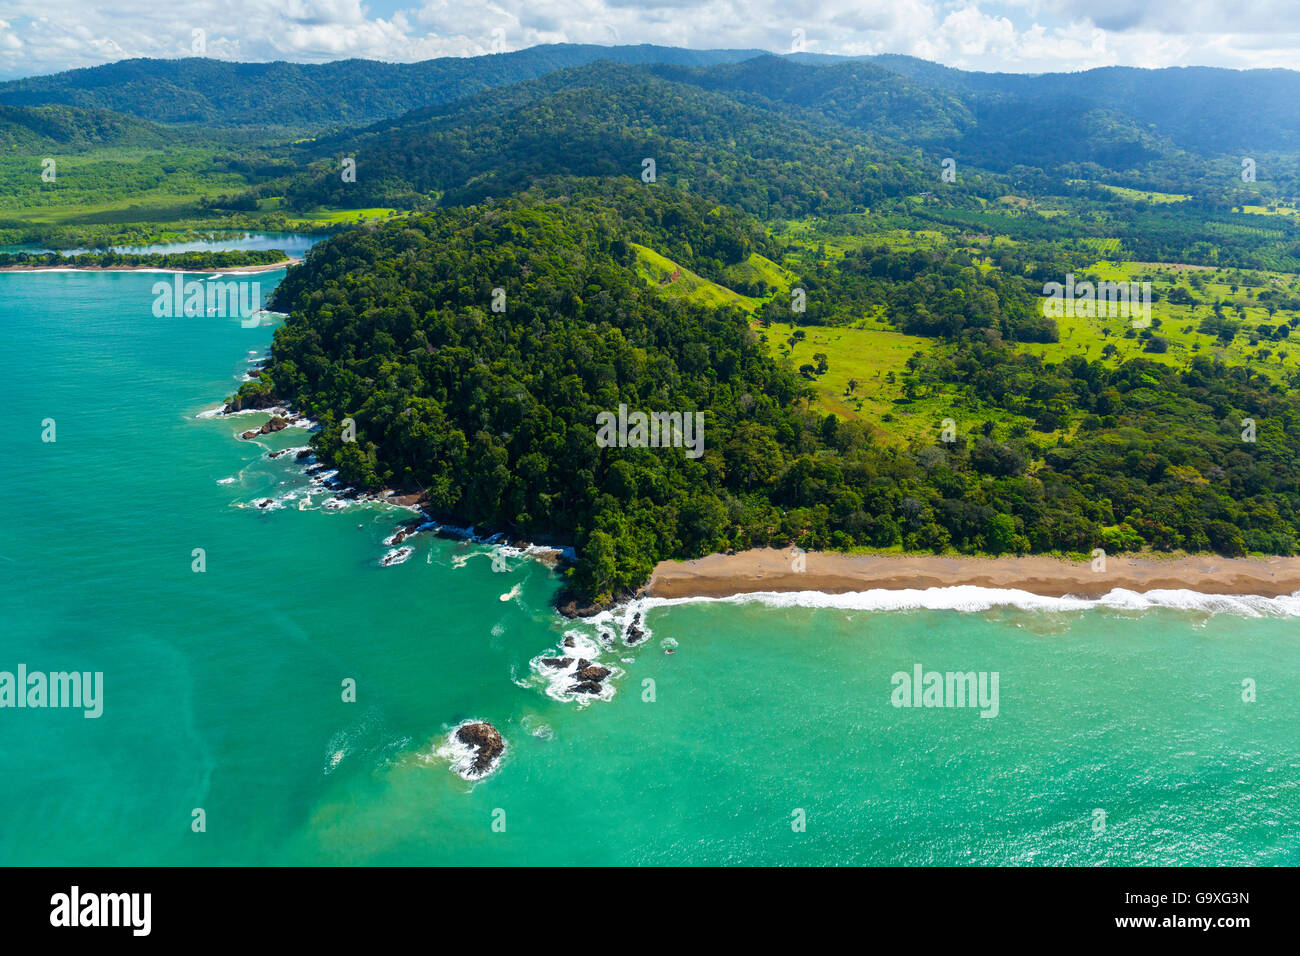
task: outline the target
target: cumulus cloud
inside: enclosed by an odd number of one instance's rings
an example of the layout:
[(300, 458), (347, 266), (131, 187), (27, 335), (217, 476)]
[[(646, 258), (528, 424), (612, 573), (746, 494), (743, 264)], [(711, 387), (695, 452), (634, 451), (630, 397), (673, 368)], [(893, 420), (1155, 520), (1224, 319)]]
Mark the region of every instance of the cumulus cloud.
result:
[(111, 7), (91, 0), (0, 0), (0, 77), (32, 75), (133, 57), (208, 56), (230, 60), (319, 62), (351, 57), (407, 62), (441, 56), (464, 56), (550, 43), (650, 43), (697, 48), (753, 48), (784, 52), (794, 48), (847, 55), (904, 53), (967, 69), (1037, 72), (1114, 65), (1157, 66), (1201, 64), (1237, 67), (1291, 67), (1300, 62), (1300, 27), (1293, 26), (1292, 0), (1031, 0), (821, 0), (792, 5), (788, 0), (491, 0), (469, 4), (456, 0), (175, 0), (115, 0)]

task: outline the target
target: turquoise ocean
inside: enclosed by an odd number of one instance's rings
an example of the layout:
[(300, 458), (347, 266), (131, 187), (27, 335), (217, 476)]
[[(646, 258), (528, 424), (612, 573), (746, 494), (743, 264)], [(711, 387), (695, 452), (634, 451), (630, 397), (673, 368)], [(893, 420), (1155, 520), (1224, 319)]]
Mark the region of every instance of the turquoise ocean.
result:
[[(565, 621), (552, 610), (557, 574), (526, 554), (420, 534), (407, 561), (384, 567), (385, 540), (410, 514), (374, 501), (334, 508), (294, 455), (267, 456), (308, 442), (302, 427), (241, 442), (266, 415), (208, 417), (270, 346), (273, 324), (245, 329), (236, 317), (154, 318), (152, 286), (161, 277), (145, 273), (0, 273), (0, 379), (4, 488), (0, 498), (0, 670), (103, 672), (103, 715), (90, 720), (74, 709), (0, 708), (0, 864), (115, 865), (142, 864), (874, 864), (895, 865), (1300, 864), (1300, 599), (1207, 600), (1177, 591), (1153, 601), (1123, 595), (1094, 606), (972, 591), (662, 603), (639, 606), (650, 636), (634, 646), (601, 644), (602, 623)], [(923, 670), (998, 673), (999, 709), (893, 707), (893, 674)], [(445, 747), (451, 730), (469, 718), (492, 722), (508, 745), (496, 771), (474, 782), (455, 773)], [(581, 654), (615, 670), (604, 699), (577, 701), (538, 662), (559, 652), (567, 632)], [(264, 300), (282, 272), (259, 275)]]

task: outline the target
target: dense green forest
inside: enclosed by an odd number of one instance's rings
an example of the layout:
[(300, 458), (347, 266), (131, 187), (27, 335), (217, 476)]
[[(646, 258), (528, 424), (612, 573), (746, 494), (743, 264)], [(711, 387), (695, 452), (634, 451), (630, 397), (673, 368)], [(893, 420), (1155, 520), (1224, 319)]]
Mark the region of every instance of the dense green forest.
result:
[[(325, 425), (315, 444), (356, 485), (425, 489), (435, 514), (522, 536), (562, 536), (578, 544), (573, 590), (584, 599), (606, 600), (642, 583), (656, 560), (766, 544), (821, 548), (874, 547), (997, 553), (1147, 548), (1292, 553), (1300, 537), (1300, 470), (1296, 463), (1300, 407), (1288, 389), (1202, 356), (1186, 372), (1136, 358), (1117, 366), (1073, 359), (1054, 366), (1014, 352), (1003, 341), (995, 313), (968, 324), (965, 303), (937, 284), (924, 300), (947, 347), (925, 363), (919, 381), (958, 384), (992, 406), (1037, 418), (1050, 431), (1065, 416), (1079, 425), (1075, 440), (1051, 443), (989, 422), (956, 439), (902, 448), (883, 442), (871, 425), (814, 412), (806, 382), (768, 355), (741, 310), (668, 300), (636, 277), (629, 242), (652, 244), (674, 236), (683, 267), (734, 266), (750, 253), (756, 226), (681, 192), (623, 179), (566, 183), (477, 207), (451, 209), (340, 237), (317, 247), (278, 289), (272, 307), (289, 312), (266, 372), (240, 392), (244, 405), (290, 400)], [(633, 409), (702, 411), (706, 422), (704, 454), (693, 460), (677, 449), (598, 447), (595, 416), (623, 404)], [(963, 273), (956, 261), (874, 252), (848, 256), (835, 280), (867, 301), (899, 294), (909, 306), (919, 277)], [(1256, 441), (1242, 442), (1242, 418), (1257, 422)], [(344, 417), (356, 422), (356, 442), (342, 440)], [(496, 288), (505, 289), (505, 311), (491, 310)], [(990, 303), (1007, 290), (989, 285)]]
[(180, 142), (181, 136), (173, 130), (107, 110), (57, 106), (18, 107), (0, 105), (0, 155), (30, 155), (70, 149), (81, 150), (99, 147), (160, 147)]

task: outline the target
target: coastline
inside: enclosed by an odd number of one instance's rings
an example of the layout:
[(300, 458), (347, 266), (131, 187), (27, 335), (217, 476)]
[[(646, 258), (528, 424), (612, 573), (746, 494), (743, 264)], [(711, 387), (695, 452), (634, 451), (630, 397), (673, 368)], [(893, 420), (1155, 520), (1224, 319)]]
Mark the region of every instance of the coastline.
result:
[(47, 272), (148, 272), (175, 274), (251, 274), (269, 272), (301, 264), (302, 258), (290, 257), (277, 263), (238, 266), (222, 268), (169, 268), (150, 265), (130, 266), (72, 266), (54, 265), (42, 266), (22, 265), (0, 266), (0, 272), (20, 272), (24, 273)]
[(1108, 555), (1105, 571), (1093, 571), (1090, 561), (1075, 562), (1048, 556), (975, 557), (926, 555), (872, 555), (819, 552), (806, 552), (803, 572), (794, 571), (791, 549), (763, 548), (728, 554), (716, 554), (689, 561), (660, 561), (640, 596), (658, 598), (721, 598), (750, 593), (815, 591), (833, 595), (870, 590), (918, 590), (966, 586), (1005, 590), (1018, 590), (1045, 597), (1099, 599), (1117, 588), (1141, 593), (1159, 590), (1188, 590), (1210, 595), (1281, 597), (1300, 591), (1300, 557), (1232, 558), (1204, 554), (1178, 557)]
[[(335, 478), (337, 473), (330, 463), (322, 461), (310, 446), (266, 452), (266, 457), (275, 459), (294, 451), (294, 461), (301, 463), (301, 474), (339, 502), (376, 503), (416, 516), (399, 522), (383, 543), (390, 549), (396, 549), (417, 535), (426, 533), (449, 540), (461, 540), (498, 547), (512, 554), (529, 557), (554, 570), (563, 568), (573, 557), (573, 546), (561, 542), (518, 538), (506, 532), (479, 533), (471, 526), (463, 526), (439, 517), (429, 506), (424, 491), (387, 487), (367, 490), (350, 486)], [(268, 422), (279, 419), (284, 424), (269, 430), (270, 435), (293, 426), (311, 431), (318, 429), (318, 424), (284, 403), (252, 408), (234, 409), (228, 402), (197, 413), (195, 419), (219, 419), (266, 414)], [(266, 432), (259, 428), (246, 430), (237, 436), (243, 441), (254, 441)], [(395, 550), (390, 550), (380, 564), (402, 563), (409, 554), (394, 562)], [(265, 498), (259, 508), (276, 504), (276, 499)], [(263, 359), (255, 362), (255, 368), (262, 368)]]
[[(1118, 590), (1142, 594), (1158, 591), (1184, 591), (1206, 596), (1284, 598), (1300, 593), (1300, 556), (1230, 557), (1212, 554), (1168, 555), (1150, 553), (1107, 555), (1104, 570), (1094, 570), (1092, 561), (1040, 555), (986, 557), (922, 554), (854, 554), (830, 551), (805, 552), (801, 571), (794, 570), (795, 549), (762, 548), (730, 553), (717, 553), (693, 560), (660, 560), (643, 586), (602, 604), (578, 599), (564, 587), (556, 595), (555, 610), (568, 619), (587, 619), (646, 600), (718, 599), (757, 594), (813, 592), (828, 596), (873, 591), (919, 591), (968, 587), (999, 591), (1017, 591), (1044, 598), (1096, 601)], [(331, 477), (321, 486), (339, 498), (381, 503), (417, 516), (399, 523), (384, 544), (394, 549), (421, 532), (507, 548), (556, 568), (574, 559), (571, 543), (521, 540), (504, 531), (484, 534), (431, 511), (422, 491), (406, 488), (354, 489)], [(228, 404), (205, 414), (220, 417), (254, 414), (300, 418), (286, 403), (257, 408), (234, 409)], [(306, 475), (329, 468), (313, 454)]]

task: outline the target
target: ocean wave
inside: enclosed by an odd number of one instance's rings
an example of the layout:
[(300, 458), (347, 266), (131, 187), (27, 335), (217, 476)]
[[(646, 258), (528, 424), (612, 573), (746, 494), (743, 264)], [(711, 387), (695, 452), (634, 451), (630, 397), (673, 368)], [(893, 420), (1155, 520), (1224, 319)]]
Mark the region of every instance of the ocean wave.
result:
[(1157, 608), (1252, 617), (1300, 617), (1300, 591), (1277, 597), (1204, 593), (1188, 589), (1156, 589), (1142, 593), (1117, 587), (1100, 598), (1050, 597), (1018, 589), (1003, 589), (964, 585), (921, 589), (876, 589), (832, 594), (818, 591), (780, 592), (750, 592), (725, 597), (639, 598), (593, 617), (592, 622), (625, 622), (652, 609), (694, 603), (763, 604), (770, 607), (796, 607), (867, 611), (949, 610), (966, 613), (982, 612), (1003, 606), (1029, 611), (1076, 612), (1098, 609), (1141, 612)]
[(394, 756), (409, 748), (412, 742), (409, 736), (401, 735), (393, 736), (389, 731), (381, 713), (375, 710), (368, 710), (354, 723), (333, 733), (326, 746), (323, 774), (329, 776), (346, 760), (350, 761), (359, 758), (385, 763), (389, 762)]
[(695, 599), (640, 598), (629, 601), (598, 613), (586, 619), (600, 630), (602, 634), (612, 631), (620, 636), (626, 646), (639, 646), (647, 642), (654, 634), (645, 621), (647, 610), (672, 603), (685, 603)]

